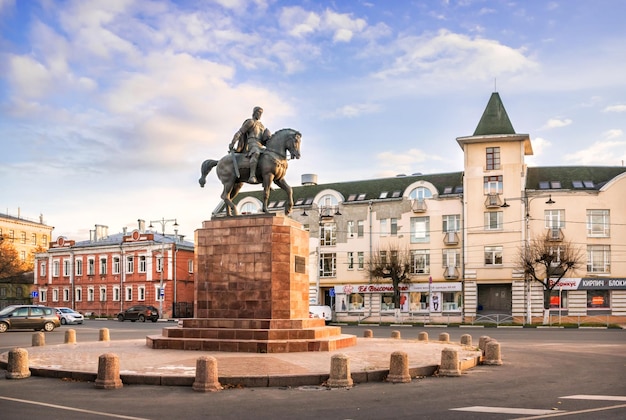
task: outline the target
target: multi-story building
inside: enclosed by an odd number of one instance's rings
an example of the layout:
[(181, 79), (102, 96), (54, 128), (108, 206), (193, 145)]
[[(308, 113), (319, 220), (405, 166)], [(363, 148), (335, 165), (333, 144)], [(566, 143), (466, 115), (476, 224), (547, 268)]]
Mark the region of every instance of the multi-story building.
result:
[(193, 269), (194, 245), (176, 231), (172, 234), (160, 233), (146, 228), (144, 220), (139, 220), (137, 229), (109, 235), (107, 226), (95, 225), (88, 240), (79, 242), (62, 237), (51, 243), (47, 252), (36, 254), (35, 283), (38, 293), (36, 302), (53, 306), (68, 306), (84, 314), (113, 316), (122, 310), (136, 304), (153, 305), (161, 310), (161, 317), (193, 317), (194, 282)]
[[(311, 303), (332, 304), (338, 320), (395, 319), (398, 315), (394, 307), (391, 284), (368, 275), (367, 262), (374, 252), (384, 252), (390, 244), (409, 253), (411, 279), (402, 286), (400, 317), (407, 320), (447, 320), (451, 322), (470, 322), (482, 319), (495, 321), (540, 322), (543, 314), (543, 286), (526, 278), (518, 268), (520, 249), (530, 244), (532, 238), (550, 236), (556, 250), (565, 239), (579, 248), (583, 256), (583, 268), (566, 276), (553, 291), (551, 317), (562, 322), (623, 322), (626, 317), (626, 211), (621, 198), (626, 195), (626, 167), (527, 167), (524, 157), (533, 154), (530, 135), (515, 132), (498, 93), (493, 93), (473, 135), (456, 138), (464, 154), (464, 168), (460, 172), (408, 176), (318, 185), (315, 175), (303, 175), (303, 185), (293, 188), (295, 207), (291, 217), (302, 222), (311, 235), (311, 252), (309, 268)], [(240, 213), (253, 214), (261, 210), (261, 191), (241, 193), (235, 200)], [(283, 211), (286, 195), (281, 191), (273, 191), (269, 206), (272, 211)], [(223, 217), (225, 208), (220, 203), (212, 217)]]
[(19, 210), (17, 215), (4, 214), (0, 213), (0, 237), (12, 244), (16, 250), (21, 261), (27, 261), (33, 255), (35, 251), (42, 249), (47, 249), (54, 227), (45, 225), (42, 214), (37, 221), (22, 216)]

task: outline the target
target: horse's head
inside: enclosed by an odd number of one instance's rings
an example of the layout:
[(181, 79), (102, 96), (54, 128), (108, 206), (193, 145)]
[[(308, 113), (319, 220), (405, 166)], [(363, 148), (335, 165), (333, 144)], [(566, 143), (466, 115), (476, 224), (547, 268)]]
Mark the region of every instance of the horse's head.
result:
[(289, 140), (286, 145), (292, 159), (299, 159), (301, 155), (300, 154), (301, 133), (294, 130)]

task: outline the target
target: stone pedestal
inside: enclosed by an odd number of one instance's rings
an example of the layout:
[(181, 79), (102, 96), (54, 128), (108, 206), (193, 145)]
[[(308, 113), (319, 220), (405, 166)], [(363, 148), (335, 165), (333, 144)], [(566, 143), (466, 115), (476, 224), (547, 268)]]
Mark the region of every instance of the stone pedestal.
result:
[(182, 328), (164, 328), (161, 336), (147, 336), (147, 346), (154, 348), (218, 351), (274, 353), (309, 351), (329, 351), (357, 344), (354, 335), (342, 335), (339, 327), (326, 326), (323, 319), (308, 317), (309, 279), (308, 272), (309, 236), (299, 223), (287, 217), (270, 214), (223, 218), (204, 222), (202, 228), (196, 231), (195, 268), (195, 319), (182, 319)]

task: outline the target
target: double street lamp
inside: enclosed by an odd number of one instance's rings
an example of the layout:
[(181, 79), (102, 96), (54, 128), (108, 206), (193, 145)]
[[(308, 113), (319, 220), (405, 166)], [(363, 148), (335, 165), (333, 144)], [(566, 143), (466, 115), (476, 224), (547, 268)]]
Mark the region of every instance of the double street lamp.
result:
[(176, 219), (165, 219), (163, 218), (159, 220), (151, 220), (150, 223), (149, 228), (154, 228), (153, 224), (158, 222), (161, 226), (161, 253), (160, 276), (159, 299), (159, 306), (160, 316), (163, 317), (163, 302), (165, 294), (164, 287), (164, 280), (165, 258), (165, 228), (168, 223), (173, 223), (174, 228), (179, 226)]

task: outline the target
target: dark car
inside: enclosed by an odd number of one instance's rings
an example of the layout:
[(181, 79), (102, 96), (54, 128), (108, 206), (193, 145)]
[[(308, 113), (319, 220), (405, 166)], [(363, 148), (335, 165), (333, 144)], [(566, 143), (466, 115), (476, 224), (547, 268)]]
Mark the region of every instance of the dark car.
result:
[(152, 322), (156, 322), (159, 318), (159, 314), (158, 309), (153, 306), (143, 305), (135, 305), (118, 314), (117, 317), (118, 321), (122, 322), (126, 320), (129, 320), (133, 322), (137, 321), (144, 322), (147, 320), (151, 320)]
[(34, 305), (12, 305), (6, 307), (0, 311), (0, 333), (4, 332), (10, 329), (33, 329), (36, 331), (42, 330), (48, 332), (50, 332), (61, 325), (60, 320), (54, 308)]

